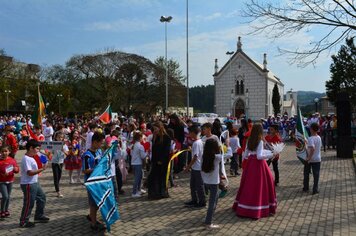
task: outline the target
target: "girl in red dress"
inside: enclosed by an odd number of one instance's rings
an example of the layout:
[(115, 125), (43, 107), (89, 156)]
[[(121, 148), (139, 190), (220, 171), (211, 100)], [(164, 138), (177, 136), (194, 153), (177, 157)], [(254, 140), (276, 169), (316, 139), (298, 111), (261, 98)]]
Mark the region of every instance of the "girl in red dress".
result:
[(234, 203), (232, 208), (238, 216), (247, 217), (257, 219), (275, 214), (277, 205), (276, 193), (272, 174), (265, 160), (273, 157), (272, 152), (263, 149), (263, 143), (262, 139), (263, 135), (263, 129), (261, 124), (254, 124), (251, 131), (251, 134), (248, 140), (245, 152), (243, 154), (243, 158), (247, 158), (248, 160), (243, 171), (239, 189)]
[[(70, 136), (72, 136), (68, 146), (69, 148), (69, 154), (66, 158), (64, 162), (65, 164), (65, 169), (68, 171), (69, 175), (69, 183), (71, 184), (76, 182), (79, 183), (81, 182), (80, 178), (81, 168), (82, 165), (80, 155), (81, 157), (80, 149), (81, 151), (80, 144), (80, 136), (78, 131), (77, 130), (73, 130), (71, 134), (73, 134)], [(75, 179), (73, 179), (73, 172), (75, 172)]]

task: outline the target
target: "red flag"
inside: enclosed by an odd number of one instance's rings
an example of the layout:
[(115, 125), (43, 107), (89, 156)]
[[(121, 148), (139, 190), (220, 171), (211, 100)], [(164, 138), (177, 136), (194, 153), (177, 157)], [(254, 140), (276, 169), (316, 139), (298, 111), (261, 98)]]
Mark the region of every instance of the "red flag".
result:
[(111, 123), (110, 122), (112, 118), (112, 112), (110, 104), (109, 104), (105, 111), (99, 116), (99, 120), (103, 122), (105, 124)]
[(29, 124), (28, 125), (28, 120), (26, 123), (26, 128), (32, 140), (33, 139), (37, 141), (39, 141), (38, 137), (37, 136), (32, 130)]

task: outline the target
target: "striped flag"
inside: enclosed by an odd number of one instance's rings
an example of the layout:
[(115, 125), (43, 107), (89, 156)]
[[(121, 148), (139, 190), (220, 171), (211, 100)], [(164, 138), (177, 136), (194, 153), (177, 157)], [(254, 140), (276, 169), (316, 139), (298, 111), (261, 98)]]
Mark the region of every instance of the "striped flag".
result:
[(114, 195), (114, 190), (113, 183), (111, 177), (111, 163), (117, 149), (118, 142), (114, 142), (112, 146), (106, 151), (96, 167), (93, 170), (85, 185), (87, 189), (90, 193), (102, 215), (102, 217), (106, 225), (108, 232), (110, 232), (110, 226), (114, 223), (120, 218), (116, 202)]
[(36, 103), (35, 107), (35, 111), (32, 117), (32, 121), (34, 125), (37, 125), (42, 128), (42, 120), (45, 115), (45, 104), (41, 95), (40, 90), (38, 85), (38, 103)]
[(112, 114), (111, 105), (109, 104), (105, 111), (99, 116), (99, 120), (103, 122), (105, 124), (111, 123), (110, 122), (112, 118)]
[(303, 122), (303, 118), (301, 114), (300, 108), (298, 108), (298, 113), (296, 126), (295, 133), (295, 137), (296, 153), (299, 160), (304, 164), (307, 157), (307, 153), (306, 140), (308, 138), (308, 134), (305, 129)]

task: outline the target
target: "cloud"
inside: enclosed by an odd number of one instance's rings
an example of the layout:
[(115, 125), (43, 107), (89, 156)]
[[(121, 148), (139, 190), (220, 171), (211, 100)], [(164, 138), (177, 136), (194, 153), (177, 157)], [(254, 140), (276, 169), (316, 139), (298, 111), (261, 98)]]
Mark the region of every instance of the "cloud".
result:
[(147, 22), (147, 21), (136, 19), (120, 19), (115, 21), (109, 22), (102, 21), (100, 22), (94, 22), (86, 26), (85, 29), (88, 31), (107, 31), (124, 32), (145, 31), (151, 28), (151, 27)]

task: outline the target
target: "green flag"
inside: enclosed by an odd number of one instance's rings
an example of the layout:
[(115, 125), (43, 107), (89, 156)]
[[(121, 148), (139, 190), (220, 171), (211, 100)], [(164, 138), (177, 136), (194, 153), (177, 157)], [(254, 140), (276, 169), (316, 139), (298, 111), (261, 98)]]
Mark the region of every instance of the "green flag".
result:
[(298, 113), (296, 126), (295, 133), (295, 138), (296, 152), (298, 159), (302, 161), (302, 163), (304, 163), (307, 157), (307, 153), (306, 140), (308, 138), (308, 134), (305, 129), (303, 122), (303, 118), (301, 114), (300, 108), (298, 108)]

